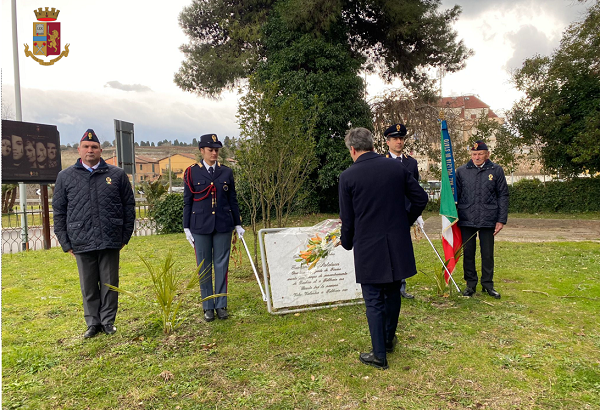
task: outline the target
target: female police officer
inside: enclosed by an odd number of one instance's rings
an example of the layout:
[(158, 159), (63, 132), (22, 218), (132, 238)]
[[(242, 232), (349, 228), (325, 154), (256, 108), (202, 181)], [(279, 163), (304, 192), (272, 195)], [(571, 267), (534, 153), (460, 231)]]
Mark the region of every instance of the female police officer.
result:
[[(187, 168), (184, 174), (184, 205), (183, 226), (186, 237), (194, 248), (198, 265), (203, 261), (200, 286), (202, 299), (217, 294), (225, 294), (227, 290), (227, 278), (232, 234), (234, 227), (240, 238), (245, 231), (242, 227), (232, 170), (218, 163), (218, 153), (222, 145), (215, 134), (201, 135), (199, 146), (202, 158), (200, 162)], [(214, 308), (220, 320), (228, 317), (226, 296), (220, 296), (203, 301), (204, 317), (207, 322), (214, 321)], [(214, 289), (212, 277), (213, 264), (214, 266)]]

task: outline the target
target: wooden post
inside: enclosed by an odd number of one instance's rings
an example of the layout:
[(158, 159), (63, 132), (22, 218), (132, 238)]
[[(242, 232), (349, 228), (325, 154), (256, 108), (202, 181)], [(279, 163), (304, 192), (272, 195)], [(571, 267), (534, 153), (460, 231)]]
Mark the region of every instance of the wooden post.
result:
[(49, 209), (48, 196), (48, 188), (47, 184), (40, 184), (41, 192), (42, 216), (43, 247), (47, 250), (51, 248), (50, 233)]

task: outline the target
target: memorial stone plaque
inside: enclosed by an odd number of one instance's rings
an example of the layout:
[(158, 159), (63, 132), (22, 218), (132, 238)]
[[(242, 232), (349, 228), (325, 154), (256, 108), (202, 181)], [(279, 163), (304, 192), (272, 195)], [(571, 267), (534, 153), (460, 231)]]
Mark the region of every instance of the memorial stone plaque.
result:
[(336, 247), (328, 256), (311, 269), (295, 261), (300, 250), (305, 249), (308, 239), (315, 232), (310, 228), (289, 228), (284, 231), (266, 234), (264, 238), (266, 257), (270, 279), (270, 284), (273, 308), (277, 309), (342, 301), (361, 299), (362, 295), (360, 285), (355, 282), (353, 251), (347, 251), (340, 246)]

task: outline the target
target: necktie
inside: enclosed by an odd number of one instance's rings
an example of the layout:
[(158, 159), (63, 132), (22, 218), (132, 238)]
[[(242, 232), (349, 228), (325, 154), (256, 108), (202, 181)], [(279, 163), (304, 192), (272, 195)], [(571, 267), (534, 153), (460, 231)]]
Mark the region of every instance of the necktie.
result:
[(211, 178), (214, 176), (214, 171), (213, 167), (209, 167), (209, 171)]
[(397, 156), (396, 159), (400, 160), (402, 163), (402, 156)]

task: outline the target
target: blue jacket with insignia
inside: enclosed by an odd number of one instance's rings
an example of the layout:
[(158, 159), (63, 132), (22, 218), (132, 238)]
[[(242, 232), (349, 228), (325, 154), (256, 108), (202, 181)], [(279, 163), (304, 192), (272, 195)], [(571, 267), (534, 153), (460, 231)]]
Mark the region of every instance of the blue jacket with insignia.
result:
[(135, 201), (132, 188), (127, 175), (121, 168), (108, 164), (101, 158), (98, 168), (91, 172), (84, 167), (79, 158), (75, 165), (69, 167), (58, 173), (52, 201), (54, 225), (54, 231), (64, 251), (72, 249), (74, 253), (79, 253), (107, 249), (119, 249), (131, 239), (135, 224)]
[(458, 168), (456, 172), (457, 208), (459, 220), (457, 225), (466, 227), (481, 228), (493, 228), (497, 222), (507, 224), (509, 197), (508, 187), (502, 167), (488, 160), (484, 163), (480, 169), (475, 166), (471, 159), (468, 163)]

